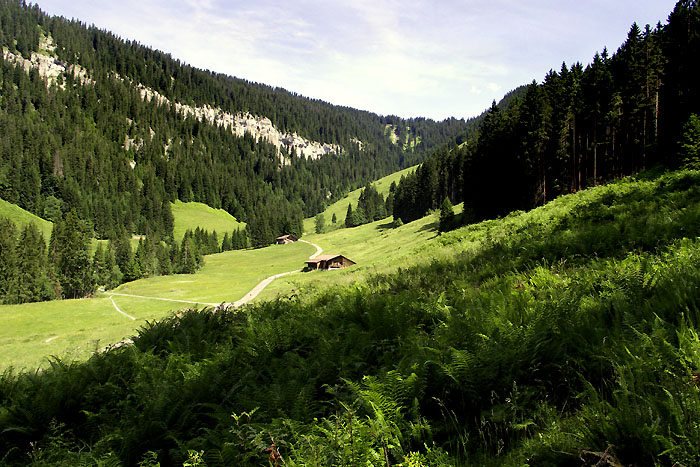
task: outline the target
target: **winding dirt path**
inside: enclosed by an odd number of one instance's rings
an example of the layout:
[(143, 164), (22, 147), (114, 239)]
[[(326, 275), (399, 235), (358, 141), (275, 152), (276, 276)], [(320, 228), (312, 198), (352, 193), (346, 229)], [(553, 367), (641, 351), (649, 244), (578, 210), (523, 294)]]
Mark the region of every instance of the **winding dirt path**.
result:
[[(239, 307), (252, 300), (273, 281), (278, 278), (301, 271), (301, 269), (290, 271), (273, 275), (264, 279), (259, 283), (249, 292), (240, 299), (234, 302), (224, 303), (212, 303), (192, 301), (172, 299), (159, 297), (152, 297), (113, 292), (104, 292), (109, 295), (116, 310), (120, 313), (135, 321), (135, 319), (118, 308), (112, 297), (113, 296), (122, 296), (136, 298), (174, 302), (179, 303), (196, 304), (216, 307), (221, 306), (225, 309), (232, 307)], [(324, 251), (321, 247), (305, 240), (298, 240), (315, 247), (317, 251), (308, 258), (312, 259), (320, 255)]]
[[(281, 277), (301, 271), (301, 269), (290, 271), (271, 276), (263, 280), (259, 283), (249, 292), (236, 302), (223, 304), (224, 308), (235, 307), (235, 308), (239, 307), (253, 299), (274, 280)], [(316, 252), (309, 257), (309, 259), (313, 259), (322, 253), (323, 249), (319, 246), (305, 240), (298, 240), (313, 246), (316, 248)]]
[[(218, 306), (220, 303), (212, 303), (193, 301), (173, 299), (158, 297), (154, 297), (137, 295), (121, 293), (113, 292), (105, 292), (105, 294), (112, 296), (120, 296), (136, 298), (156, 300), (173, 302), (193, 304), (200, 304), (210, 306)], [(120, 313), (125, 314), (121, 310), (117, 309)]]
[(315, 253), (310, 256), (309, 259), (312, 259), (320, 255), (323, 251), (323, 249), (319, 246), (313, 243), (303, 240), (300, 239), (299, 241), (306, 243), (313, 246), (317, 249)]
[[(110, 296), (111, 301), (116, 311), (130, 319), (135, 321), (137, 319), (132, 316), (122, 311), (117, 305), (114, 300), (113, 296)], [(121, 294), (116, 294), (119, 295), (123, 295)]]
[[(215, 307), (221, 306), (224, 310), (232, 307), (237, 308), (253, 299), (266, 287), (274, 280), (280, 277), (302, 271), (300, 270), (294, 270), (270, 276), (259, 283), (249, 292), (243, 297), (236, 302), (219, 304), (191, 301), (171, 299), (159, 297), (151, 297), (112, 292), (105, 292), (110, 298), (115, 309), (120, 313), (133, 320), (137, 319), (119, 309), (114, 301), (113, 296), (122, 296), (145, 299), (157, 300), (193, 304), (200, 304)], [(115, 344), (110, 345), (100, 349), (96, 352), (101, 353), (111, 348), (115, 348), (134, 343), (130, 337)], [(323, 249), (319, 246), (313, 243), (303, 240), (298, 240), (315, 247), (317, 251), (308, 258), (313, 259), (322, 253)], [(46, 340), (47, 343), (59, 336), (55, 336)]]

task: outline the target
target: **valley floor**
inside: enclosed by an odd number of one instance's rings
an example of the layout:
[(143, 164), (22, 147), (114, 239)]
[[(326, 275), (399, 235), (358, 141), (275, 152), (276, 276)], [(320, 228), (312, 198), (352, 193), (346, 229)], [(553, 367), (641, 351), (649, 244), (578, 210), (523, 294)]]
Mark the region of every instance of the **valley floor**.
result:
[[(206, 256), (204, 268), (192, 275), (175, 275), (146, 278), (124, 284), (95, 298), (0, 306), (0, 354), (1, 370), (12, 366), (18, 369), (46, 368), (53, 356), (69, 360), (83, 360), (97, 350), (126, 339), (148, 321), (160, 319), (182, 308), (216, 306), (227, 303), (239, 306), (250, 301), (269, 300), (281, 295), (320, 288), (333, 284), (349, 283), (379, 272), (388, 272), (413, 263), (421, 256), (418, 252), (427, 241), (438, 237), (436, 217), (432, 215), (394, 230), (391, 218), (349, 229), (339, 228), (326, 233), (306, 235), (304, 241), (286, 245), (274, 245), (261, 249), (232, 251)], [(320, 251), (345, 255), (359, 264), (346, 270), (299, 273), (307, 258), (318, 255)]]
[(98, 349), (121, 341), (131, 335), (148, 321), (160, 319), (181, 308), (214, 306), (235, 302), (240, 305), (256, 297), (256, 286), (271, 276), (299, 270), (304, 266), (304, 260), (317, 253), (317, 245), (302, 242), (281, 246), (277, 245), (255, 250), (233, 251), (207, 256), (204, 267), (194, 275), (176, 275), (147, 278), (124, 284), (116, 289), (93, 298), (0, 306), (0, 372), (11, 366), (20, 369), (46, 367), (53, 356), (68, 360), (83, 360)]

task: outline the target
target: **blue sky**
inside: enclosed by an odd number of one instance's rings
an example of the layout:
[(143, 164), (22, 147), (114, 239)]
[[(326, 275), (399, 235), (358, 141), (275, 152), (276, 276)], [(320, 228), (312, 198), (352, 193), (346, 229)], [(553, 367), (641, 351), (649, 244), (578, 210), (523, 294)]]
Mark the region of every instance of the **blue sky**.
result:
[(588, 64), (595, 53), (606, 46), (612, 54), (624, 41), (631, 24), (664, 24), (676, 1), (667, 0), (487, 0), (435, 1), (423, 0), (129, 0), (37, 0), (39, 7), (49, 14), (78, 19), (118, 35), (164, 51), (190, 65), (282, 88), (306, 96), (387, 115), (441, 119), (449, 117), (466, 118), (475, 116), (516, 86), (542, 80), (550, 69), (558, 70), (563, 62)]

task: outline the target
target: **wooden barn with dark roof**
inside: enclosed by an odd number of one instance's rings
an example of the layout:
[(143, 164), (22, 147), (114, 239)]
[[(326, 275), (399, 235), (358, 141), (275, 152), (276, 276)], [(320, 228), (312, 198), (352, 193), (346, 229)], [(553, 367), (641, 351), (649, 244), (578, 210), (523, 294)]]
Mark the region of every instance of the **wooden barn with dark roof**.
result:
[(285, 244), (292, 243), (298, 241), (298, 240), (299, 239), (292, 235), (288, 234), (276, 238), (275, 241), (276, 244)]
[(328, 254), (324, 255), (320, 255), (312, 259), (305, 261), (308, 270), (316, 270), (320, 269), (327, 270), (342, 269), (357, 263), (342, 255), (336, 254)]

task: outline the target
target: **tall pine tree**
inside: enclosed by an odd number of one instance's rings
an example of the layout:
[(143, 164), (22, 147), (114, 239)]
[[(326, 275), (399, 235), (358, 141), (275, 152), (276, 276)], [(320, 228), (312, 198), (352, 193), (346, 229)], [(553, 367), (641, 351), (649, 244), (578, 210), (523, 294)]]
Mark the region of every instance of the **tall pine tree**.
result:
[(81, 298), (94, 293), (95, 286), (92, 266), (89, 255), (90, 234), (89, 229), (85, 221), (81, 220), (75, 210), (70, 210), (64, 220), (55, 224), (51, 242), (54, 258), (55, 270), (65, 298)]

